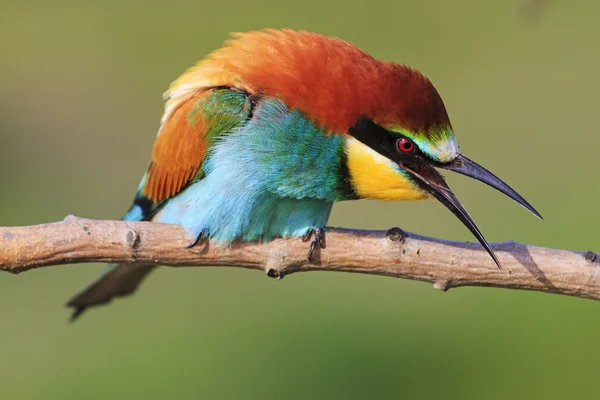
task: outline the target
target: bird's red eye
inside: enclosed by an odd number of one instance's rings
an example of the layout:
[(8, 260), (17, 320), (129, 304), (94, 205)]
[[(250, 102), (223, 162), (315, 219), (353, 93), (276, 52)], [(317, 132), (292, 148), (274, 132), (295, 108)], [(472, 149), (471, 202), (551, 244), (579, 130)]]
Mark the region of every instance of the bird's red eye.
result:
[(402, 139), (397, 140), (397, 146), (398, 150), (404, 153), (409, 153), (413, 151), (415, 146), (414, 147), (414, 143), (409, 140), (405, 138), (400, 138)]

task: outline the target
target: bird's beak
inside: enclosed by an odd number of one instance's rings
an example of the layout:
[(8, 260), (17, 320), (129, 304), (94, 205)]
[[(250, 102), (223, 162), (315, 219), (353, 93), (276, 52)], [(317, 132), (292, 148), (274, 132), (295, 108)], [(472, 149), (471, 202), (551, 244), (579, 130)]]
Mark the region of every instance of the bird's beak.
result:
[(450, 170), (478, 180), (494, 188), (512, 199), (521, 205), (541, 220), (543, 219), (541, 215), (521, 196), (509, 186), (491, 172), (473, 161), (462, 155), (459, 155), (455, 160), (449, 163), (436, 165), (437, 167)]
[[(417, 168), (413, 168), (402, 163), (400, 166), (408, 172), (420, 183), (422, 188), (426, 190), (443, 204), (458, 217), (461, 222), (469, 229), (491, 256), (500, 269), (501, 265), (489, 244), (468, 213), (450, 189), (441, 175), (437, 172), (433, 166), (427, 165), (422, 165)], [(542, 219), (541, 215), (525, 200), (516, 192), (505, 183), (493, 174), (481, 166), (460, 154), (456, 159), (449, 163), (441, 163), (435, 164), (435, 167), (451, 170), (478, 180), (500, 191), (520, 204), (532, 213), (538, 218)]]

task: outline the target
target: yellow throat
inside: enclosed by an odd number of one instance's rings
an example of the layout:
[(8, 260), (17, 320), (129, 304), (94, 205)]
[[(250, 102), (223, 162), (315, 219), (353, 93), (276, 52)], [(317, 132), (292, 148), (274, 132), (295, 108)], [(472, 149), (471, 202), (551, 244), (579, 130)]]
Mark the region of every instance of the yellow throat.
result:
[(420, 190), (403, 175), (399, 171), (395, 163), (371, 149), (354, 138), (348, 138), (346, 145), (346, 149), (347, 161), (351, 182), (356, 193), (363, 198), (392, 201), (403, 200), (418, 200), (428, 198), (428, 194)]

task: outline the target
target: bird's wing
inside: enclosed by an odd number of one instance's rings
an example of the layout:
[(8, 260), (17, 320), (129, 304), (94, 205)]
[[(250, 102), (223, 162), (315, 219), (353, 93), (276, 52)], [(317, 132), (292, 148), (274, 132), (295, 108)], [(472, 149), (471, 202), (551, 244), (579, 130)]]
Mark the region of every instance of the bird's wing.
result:
[(174, 196), (187, 186), (203, 178), (204, 174), (202, 166), (207, 153), (217, 137), (230, 133), (237, 127), (245, 123), (252, 113), (252, 103), (247, 93), (228, 88), (220, 87), (205, 90), (192, 96), (176, 108), (162, 124), (153, 147), (152, 160), (141, 182), (132, 207), (124, 219), (129, 220), (150, 218), (166, 200)]

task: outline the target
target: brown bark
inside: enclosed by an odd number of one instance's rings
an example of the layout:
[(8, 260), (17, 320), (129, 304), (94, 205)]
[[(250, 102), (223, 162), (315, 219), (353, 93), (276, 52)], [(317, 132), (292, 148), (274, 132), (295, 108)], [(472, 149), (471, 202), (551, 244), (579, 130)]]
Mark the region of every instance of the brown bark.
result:
[(404, 232), (395, 227), (387, 231), (368, 231), (328, 228), (325, 249), (316, 249), (311, 262), (306, 259), (309, 244), (298, 239), (277, 239), (267, 243), (251, 243), (237, 242), (229, 247), (220, 247), (206, 241), (188, 249), (189, 240), (180, 226), (140, 222), (105, 221), (82, 219), (69, 215), (63, 222), (23, 227), (0, 227), (0, 270), (15, 273), (52, 265), (91, 262), (117, 262), (179, 266), (230, 266), (264, 270), (268, 276), (279, 278), (294, 272), (318, 270), (366, 273), (432, 282), (434, 287), (442, 290), (462, 286), (488, 286), (548, 292), (596, 299), (600, 299), (600, 271), (596, 253), (553, 249), (508, 242), (492, 245), (503, 266), (501, 271), (479, 244), (446, 241)]

